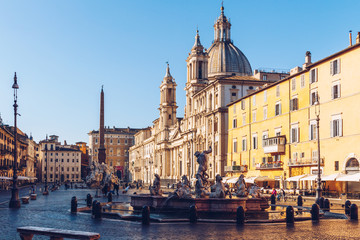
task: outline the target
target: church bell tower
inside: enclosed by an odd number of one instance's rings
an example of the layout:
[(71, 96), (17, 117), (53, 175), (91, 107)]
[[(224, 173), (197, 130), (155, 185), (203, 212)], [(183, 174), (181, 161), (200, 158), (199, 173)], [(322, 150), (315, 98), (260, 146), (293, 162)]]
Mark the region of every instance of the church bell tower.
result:
[(169, 64), (167, 64), (166, 74), (160, 86), (160, 108), (159, 106), (160, 114), (160, 128), (163, 129), (168, 128), (176, 123), (176, 111), (177, 107), (176, 102), (176, 87), (177, 85), (174, 78), (171, 76), (170, 71)]

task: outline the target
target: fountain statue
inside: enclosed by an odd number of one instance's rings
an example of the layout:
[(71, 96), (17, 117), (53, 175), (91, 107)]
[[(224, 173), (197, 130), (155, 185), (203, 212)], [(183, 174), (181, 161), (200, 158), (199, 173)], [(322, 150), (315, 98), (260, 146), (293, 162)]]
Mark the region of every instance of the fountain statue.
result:
[(149, 187), (151, 196), (162, 196), (162, 190), (159, 188), (161, 187), (160, 180), (160, 176), (158, 174), (154, 174), (155, 178), (153, 182), (153, 185)]
[(195, 185), (195, 192), (196, 198), (204, 198), (208, 196), (209, 195), (208, 186), (204, 185), (203, 180), (203, 179), (199, 173), (196, 174), (196, 180), (197, 178)]
[(216, 176), (216, 181), (214, 185), (212, 186), (211, 187), (211, 191), (210, 198), (225, 198), (226, 196), (225, 191), (226, 193), (226, 189), (223, 182), (222, 183), (222, 178), (218, 173)]
[(244, 176), (245, 175), (241, 174), (238, 179), (236, 183), (235, 182), (236, 192), (236, 196), (239, 197), (245, 197), (249, 194), (248, 193), (246, 189), (246, 186), (244, 178)]
[(250, 187), (249, 194), (252, 198), (261, 198), (260, 189), (255, 183)]
[(91, 188), (100, 188), (106, 184), (110, 185), (113, 183), (119, 183), (119, 180), (112, 169), (108, 165), (104, 163), (100, 164), (96, 161), (93, 161), (90, 167), (90, 171), (88, 175), (85, 180), (86, 184)]
[(179, 181), (176, 186), (176, 190), (171, 194), (170, 193), (169, 197), (175, 197), (183, 199), (188, 199), (192, 198), (190, 186), (190, 183), (188, 179), (185, 175), (182, 176), (182, 180), (181, 182)]
[(200, 175), (203, 185), (208, 185), (208, 180), (209, 176), (206, 172), (207, 170), (208, 160), (207, 162), (207, 157), (206, 155), (212, 152), (211, 146), (210, 145), (209, 150), (206, 150), (201, 153), (198, 151), (196, 151), (194, 155), (197, 157), (197, 161), (199, 165), (197, 173), (198, 174)]

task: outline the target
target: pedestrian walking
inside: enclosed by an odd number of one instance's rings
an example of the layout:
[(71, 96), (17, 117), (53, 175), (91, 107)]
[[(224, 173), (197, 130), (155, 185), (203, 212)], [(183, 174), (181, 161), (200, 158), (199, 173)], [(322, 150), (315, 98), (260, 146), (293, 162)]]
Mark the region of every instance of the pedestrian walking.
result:
[(114, 194), (115, 192), (116, 190), (116, 195), (119, 195), (119, 185), (117, 181), (115, 184), (114, 182)]

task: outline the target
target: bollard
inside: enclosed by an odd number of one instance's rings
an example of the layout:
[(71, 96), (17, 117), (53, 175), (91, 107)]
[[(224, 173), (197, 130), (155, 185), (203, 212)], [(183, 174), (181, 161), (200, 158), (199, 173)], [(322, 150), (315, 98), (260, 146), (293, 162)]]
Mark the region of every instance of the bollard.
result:
[(190, 208), (190, 218), (189, 216), (190, 222), (194, 223), (197, 222), (198, 217), (197, 214), (197, 209), (195, 205), (191, 205)]
[(330, 203), (329, 199), (325, 199), (324, 202), (324, 206), (323, 210), (328, 212), (329, 210), (330, 212)]
[(108, 194), (108, 202), (112, 202), (112, 193), (110, 191)]
[(92, 194), (87, 194), (86, 203), (88, 207), (91, 207), (92, 205), (92, 199), (93, 199), (91, 195)]
[(350, 207), (350, 219), (353, 220), (358, 220), (358, 208), (356, 204), (352, 204)]
[(144, 205), (142, 209), (142, 224), (145, 225), (149, 225), (150, 223), (150, 207), (145, 205)]
[(71, 213), (76, 213), (77, 211), (77, 200), (76, 196), (73, 196), (71, 200)]
[[(275, 194), (272, 194), (270, 198), (271, 202), (272, 205), (275, 205), (276, 203), (276, 198)], [(271, 206), (271, 210), (275, 210), (276, 207), (274, 206)]]
[(294, 224), (294, 208), (291, 206), (287, 206), (286, 211), (286, 221), (287, 225), (291, 225)]
[(237, 225), (243, 225), (245, 221), (245, 212), (243, 207), (241, 206), (240, 205), (237, 209), (236, 220)]
[(300, 194), (297, 198), (297, 206), (303, 206), (303, 199), (301, 195)]
[(97, 219), (101, 219), (102, 215), (102, 209), (101, 204), (100, 202), (96, 202), (94, 212), (94, 218)]
[(346, 200), (345, 205), (345, 214), (348, 215), (350, 214), (350, 210), (351, 202), (348, 200)]
[(95, 215), (96, 203), (99, 201), (95, 200), (94, 200), (92, 204), (92, 212), (91, 210), (92, 213), (93, 218)]
[(316, 204), (313, 204), (310, 213), (311, 211), (312, 220), (315, 221), (319, 221), (320, 215), (319, 210), (320, 212), (320, 208), (319, 205), (315, 203)]

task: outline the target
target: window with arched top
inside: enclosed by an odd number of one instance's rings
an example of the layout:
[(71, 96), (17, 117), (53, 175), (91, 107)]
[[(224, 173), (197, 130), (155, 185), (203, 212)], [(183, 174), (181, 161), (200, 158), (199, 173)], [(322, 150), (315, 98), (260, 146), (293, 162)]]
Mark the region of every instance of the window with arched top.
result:
[(213, 110), (212, 107), (212, 94), (210, 94), (209, 99), (209, 110), (212, 111)]

